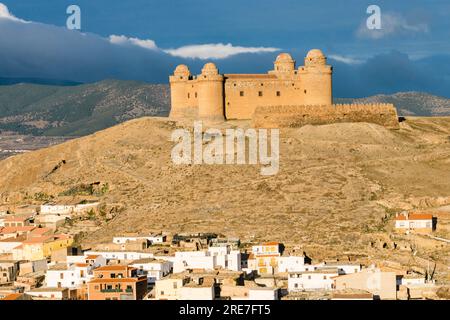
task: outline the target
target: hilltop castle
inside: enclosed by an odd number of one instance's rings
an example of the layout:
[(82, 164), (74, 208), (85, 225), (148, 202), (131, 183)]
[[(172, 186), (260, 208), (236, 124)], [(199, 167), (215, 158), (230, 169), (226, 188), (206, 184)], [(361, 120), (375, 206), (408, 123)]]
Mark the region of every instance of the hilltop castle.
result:
[(276, 127), (281, 126), (299, 126), (305, 124), (318, 124), (336, 122), (356, 122), (360, 121), (377, 123), (389, 127), (398, 128), (396, 108), (392, 104), (342, 105), (333, 105), (332, 98), (332, 76), (333, 68), (327, 64), (327, 59), (321, 50), (314, 49), (309, 51), (304, 60), (304, 65), (297, 68), (295, 60), (287, 53), (282, 53), (278, 55), (274, 63), (274, 68), (265, 74), (220, 74), (215, 64), (210, 62), (205, 64), (200, 75), (192, 76), (187, 65), (178, 65), (170, 77), (171, 99), (171, 108), (170, 117), (174, 119), (180, 119), (192, 117), (207, 120), (252, 120), (256, 126)]

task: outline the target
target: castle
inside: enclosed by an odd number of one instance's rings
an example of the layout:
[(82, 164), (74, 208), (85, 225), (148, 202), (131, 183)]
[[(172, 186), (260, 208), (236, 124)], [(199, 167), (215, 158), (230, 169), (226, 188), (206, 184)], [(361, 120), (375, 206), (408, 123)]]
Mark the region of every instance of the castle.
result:
[(274, 63), (274, 68), (265, 74), (220, 74), (215, 64), (210, 62), (205, 64), (200, 75), (193, 76), (186, 65), (177, 65), (173, 75), (169, 76), (171, 92), (171, 105), (170, 118), (175, 119), (193, 118), (216, 121), (233, 120), (253, 120), (253, 124), (258, 127), (299, 126), (306, 124), (321, 124), (337, 122), (370, 122), (380, 124), (392, 128), (398, 127), (396, 108), (391, 104), (363, 104), (333, 105), (332, 92), (332, 79), (333, 67), (327, 64), (327, 59), (321, 50), (314, 49), (309, 51), (304, 60), (304, 65), (297, 68), (295, 60), (287, 53), (282, 53), (278, 55)]

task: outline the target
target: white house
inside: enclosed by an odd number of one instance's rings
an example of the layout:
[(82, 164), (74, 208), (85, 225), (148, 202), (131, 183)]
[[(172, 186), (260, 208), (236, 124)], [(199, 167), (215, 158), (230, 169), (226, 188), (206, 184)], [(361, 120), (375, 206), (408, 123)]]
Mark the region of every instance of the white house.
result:
[(68, 300), (69, 298), (69, 290), (70, 289), (61, 287), (62, 288), (54, 287), (39, 287), (41, 288), (36, 288), (29, 291), (25, 291), (26, 294), (31, 296), (33, 300)]
[(0, 254), (12, 254), (14, 248), (20, 246), (25, 239), (22, 237), (18, 237), (16, 238), (8, 238), (0, 240)]
[(278, 290), (277, 288), (265, 287), (257, 287), (253, 288), (249, 288), (248, 295), (248, 300), (278, 300)]
[(147, 258), (143, 259), (139, 259), (134, 261), (129, 265), (138, 269), (138, 275), (146, 275), (149, 283), (154, 283), (159, 280), (166, 276), (170, 273), (172, 269), (173, 263), (169, 261), (159, 260), (151, 258)]
[(396, 215), (395, 222), (395, 227), (396, 231), (409, 233), (408, 232), (412, 231), (419, 232), (428, 233), (433, 231), (433, 216), (430, 214), (424, 214), (403, 212)]
[(189, 282), (178, 290), (178, 295), (177, 300), (214, 300), (215, 296), (213, 283), (206, 283), (198, 284), (193, 282)]
[(74, 213), (81, 213), (89, 211), (89, 210), (97, 208), (99, 206), (99, 202), (91, 202), (93, 203), (75, 204), (56, 204), (52, 203), (46, 204), (40, 206), (40, 214), (53, 214), (70, 215)]
[(85, 256), (100, 255), (104, 257), (107, 261), (108, 262), (111, 260), (137, 260), (147, 258), (154, 258), (154, 254), (152, 253), (147, 252), (129, 251), (90, 251), (92, 250), (84, 252)]
[(304, 256), (282, 256), (278, 257), (278, 272), (291, 272), (306, 271), (305, 264), (305, 260)]
[(151, 234), (153, 235), (133, 236), (121, 236), (113, 237), (113, 241), (112, 242), (116, 244), (125, 244), (128, 242), (133, 242), (141, 240), (146, 240), (150, 242), (152, 244), (161, 244), (166, 242), (166, 236), (161, 234)]
[(231, 246), (216, 246), (214, 247), (209, 247), (208, 250), (209, 254), (216, 257), (216, 266), (225, 269), (235, 271), (241, 271), (241, 254), (239, 250), (231, 250)]
[(334, 278), (339, 275), (337, 267), (334, 269), (324, 270), (319, 270), (300, 272), (295, 272), (289, 273), (288, 282), (288, 291), (293, 292), (313, 290), (332, 290), (334, 282)]
[(93, 277), (92, 272), (92, 268), (89, 264), (85, 263), (76, 263), (69, 266), (65, 264), (58, 264), (48, 269), (46, 275), (46, 287), (69, 288), (71, 289), (79, 287), (85, 284)]
[(67, 256), (66, 259), (67, 265), (69, 266), (73, 264), (80, 263), (87, 263), (90, 267), (94, 268), (94, 269), (99, 267), (104, 266), (107, 264), (106, 258), (101, 255), (79, 255), (75, 256)]
[(348, 262), (347, 263), (341, 262), (323, 262), (323, 263), (316, 265), (316, 269), (319, 270), (323, 269), (336, 268), (338, 269), (339, 275), (342, 275), (354, 273), (361, 272), (362, 268), (361, 264)]
[(189, 251), (187, 252), (176, 252), (173, 267), (173, 273), (179, 273), (184, 271), (188, 269), (197, 269), (214, 270), (216, 263), (216, 256), (212, 256), (206, 251)]
[(69, 216), (73, 213), (75, 209), (75, 205), (71, 205), (53, 204), (45, 204), (40, 206), (40, 214), (54, 214), (69, 215)]

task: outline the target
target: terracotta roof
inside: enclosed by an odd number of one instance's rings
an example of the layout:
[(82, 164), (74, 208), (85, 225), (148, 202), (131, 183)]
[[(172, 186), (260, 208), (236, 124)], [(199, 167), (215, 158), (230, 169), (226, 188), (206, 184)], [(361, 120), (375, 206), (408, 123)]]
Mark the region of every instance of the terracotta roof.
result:
[(137, 268), (127, 266), (125, 265), (106, 265), (108, 266), (104, 266), (96, 268), (95, 271), (118, 271), (129, 270), (133, 270)]
[(417, 214), (413, 213), (411, 214), (410, 214), (406, 217), (405, 215), (401, 214), (396, 217), (395, 220), (430, 220), (434, 217), (430, 214)]
[(90, 281), (89, 284), (94, 283), (118, 283), (137, 282), (141, 280), (145, 280), (143, 277), (142, 279), (136, 278), (112, 278), (114, 279), (108, 278), (97, 278)]
[(52, 231), (52, 229), (48, 228), (37, 228), (33, 230), (32, 229), (31, 234), (42, 234)]
[(5, 301), (10, 300), (16, 300), (20, 298), (24, 294), (20, 293), (14, 293), (10, 294), (6, 296), (2, 299), (0, 299), (1, 300)]
[(86, 267), (90, 265), (86, 263), (85, 263), (75, 263), (74, 265), (78, 267)]
[(54, 238), (53, 236), (40, 236), (38, 237), (30, 238), (24, 241), (23, 240), (23, 244), (34, 244), (43, 243)]
[(0, 240), (0, 242), (22, 242), (26, 240), (26, 237), (22, 235), (23, 236), (15, 237), (11, 237), (4, 239)]
[(100, 256), (98, 255), (87, 255), (85, 259), (89, 260), (93, 259), (94, 260), (98, 257)]
[(262, 245), (268, 246), (279, 245), (279, 243), (277, 242), (267, 242)]
[(35, 226), (20, 226), (14, 227), (8, 226), (1, 229), (0, 233), (3, 234), (13, 233), (20, 232), (30, 232), (36, 228)]

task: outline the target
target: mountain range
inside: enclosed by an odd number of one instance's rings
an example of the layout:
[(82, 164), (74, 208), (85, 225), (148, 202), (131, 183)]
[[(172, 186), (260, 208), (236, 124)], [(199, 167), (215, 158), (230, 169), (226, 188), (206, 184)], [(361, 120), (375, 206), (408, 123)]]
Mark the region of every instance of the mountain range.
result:
[[(128, 120), (145, 116), (167, 116), (170, 109), (170, 90), (168, 84), (150, 84), (136, 81), (114, 80), (108, 80), (87, 84), (79, 84), (61, 80), (29, 79), (14, 79), (0, 78), (0, 130), (25, 134), (51, 136), (83, 136)], [(356, 99), (346, 98), (336, 98), (335, 103), (394, 103), (400, 116), (450, 116), (450, 99), (419, 92), (401, 92), (390, 95), (377, 95), (365, 98)]]

